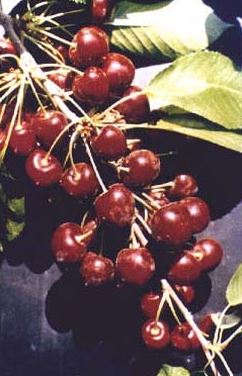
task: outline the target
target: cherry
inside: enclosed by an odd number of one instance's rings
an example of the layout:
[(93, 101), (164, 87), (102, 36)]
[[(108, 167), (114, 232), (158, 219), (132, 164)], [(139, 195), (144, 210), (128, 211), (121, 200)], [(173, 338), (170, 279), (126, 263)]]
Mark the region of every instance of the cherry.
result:
[(204, 316), (200, 319), (199, 323), (199, 327), (204, 333), (209, 334), (213, 328), (214, 327), (214, 323), (212, 319), (211, 314), (208, 314)]
[(74, 96), (80, 101), (92, 105), (99, 105), (104, 103), (107, 101), (109, 94), (109, 83), (108, 79), (106, 75), (102, 69), (97, 67), (89, 67), (84, 71), (83, 75), (76, 75), (73, 81), (72, 85), (72, 89)]
[(210, 220), (210, 216), (209, 209), (205, 201), (197, 197), (186, 197), (179, 202), (186, 208), (189, 213), (191, 222), (192, 231), (193, 233), (197, 233), (203, 231), (207, 226)]
[(187, 252), (181, 252), (181, 253), (177, 255), (171, 266), (167, 276), (169, 280), (177, 284), (182, 284), (180, 285), (189, 284), (198, 279), (201, 273), (201, 269), (199, 261), (189, 253)]
[(86, 285), (90, 285), (97, 286), (105, 283), (112, 280), (114, 277), (114, 266), (112, 260), (108, 258), (104, 257), (93, 252), (88, 252), (84, 258), (80, 270), (82, 276), (86, 284)]
[(121, 171), (121, 177), (125, 184), (132, 186), (142, 186), (150, 184), (160, 173), (160, 160), (152, 151), (144, 149), (136, 150), (131, 152), (123, 161), (122, 166), (128, 169), (127, 171)]
[(161, 300), (161, 296), (158, 294), (150, 292), (151, 293), (148, 293), (144, 294), (141, 300), (141, 309), (144, 315), (149, 318), (155, 318), (157, 313), (158, 308)]
[(153, 258), (151, 254), (148, 249), (144, 248), (129, 248), (119, 251), (116, 260), (116, 267), (117, 273), (123, 281), (134, 284), (139, 285), (143, 285), (149, 280), (150, 280), (154, 273), (155, 269), (155, 263)]
[(125, 134), (116, 126), (114, 125), (108, 125), (103, 127), (99, 133), (91, 139), (91, 145), (93, 149), (98, 156), (109, 160), (113, 160), (117, 159), (125, 154), (127, 146)]
[(107, 18), (110, 8), (110, 0), (92, 0), (91, 7), (91, 13), (93, 22), (98, 23), (102, 23)]
[(184, 206), (177, 202), (168, 204), (162, 207), (156, 211), (151, 219), (150, 225), (152, 230), (153, 237), (158, 241), (160, 241), (172, 246), (178, 246), (190, 239), (192, 234), (190, 217), (188, 212)]
[(194, 300), (196, 293), (196, 292), (195, 288), (191, 285), (181, 285), (175, 284), (174, 287), (176, 291), (182, 300), (185, 304), (191, 304)]
[(135, 73), (135, 67), (133, 63), (129, 58), (124, 55), (117, 53), (107, 53), (103, 58), (102, 64), (102, 68), (106, 74), (108, 78), (110, 87), (110, 92), (115, 95), (120, 93), (130, 85), (134, 77)]
[(102, 57), (109, 52), (109, 42), (107, 34), (101, 29), (95, 26), (88, 27), (82, 27), (75, 35), (73, 39), (72, 46), (70, 47), (69, 54), (70, 59), (73, 64), (78, 67), (87, 67), (93, 65), (98, 65), (101, 61)]
[(6, 133), (5, 131), (0, 129), (0, 152), (4, 147), (5, 142), (6, 140)]
[(189, 324), (188, 323), (184, 323), (180, 325), (176, 325), (175, 327), (172, 331), (170, 337), (171, 343), (173, 347), (179, 350), (184, 351), (189, 351), (191, 347), (191, 344), (189, 339), (188, 336), (191, 330), (191, 328)]
[(166, 205), (170, 203), (170, 201), (166, 195), (162, 192), (154, 192), (152, 191), (147, 194), (153, 199), (151, 200), (155, 201), (155, 203), (161, 207)]
[(147, 94), (139, 93), (143, 91), (142, 90), (142, 89), (136, 86), (131, 86), (124, 92), (123, 97), (124, 98), (133, 94), (136, 94), (117, 106), (116, 108), (125, 118), (128, 123), (137, 123), (144, 122), (147, 118), (150, 111), (149, 101), (147, 96), (145, 95)]
[(48, 77), (51, 81), (53, 81), (56, 85), (60, 87), (61, 89), (66, 90), (67, 88), (68, 73), (67, 71), (63, 69), (59, 69), (57, 72), (49, 74)]
[(25, 167), (27, 174), (36, 185), (44, 187), (57, 183), (60, 179), (63, 171), (60, 162), (52, 155), (47, 155), (47, 152), (45, 150), (37, 149), (30, 153), (26, 161)]
[(36, 133), (37, 137), (44, 146), (50, 147), (55, 140), (64, 128), (67, 126), (68, 122), (66, 116), (62, 112), (54, 110), (50, 110), (43, 112), (42, 110), (33, 116), (32, 123)]
[(142, 337), (147, 347), (153, 349), (161, 349), (165, 347), (169, 344), (170, 340), (170, 335), (169, 328), (165, 322), (161, 321), (157, 321), (153, 319), (151, 319), (144, 323), (144, 324), (142, 328)]
[(69, 57), (69, 51), (68, 47), (63, 45), (60, 45), (56, 47), (56, 49), (61, 56), (63, 60), (64, 64), (65, 63), (68, 61)]
[(130, 225), (134, 217), (135, 205), (134, 199), (131, 191), (130, 191), (122, 184), (117, 183), (110, 186), (107, 192), (102, 194), (97, 197), (94, 204), (97, 215), (100, 218), (121, 227), (123, 226)]
[(17, 125), (13, 130), (10, 137), (9, 146), (14, 153), (21, 156), (25, 156), (29, 155), (31, 151), (33, 151), (36, 147), (36, 138), (34, 130), (32, 125), (26, 121), (22, 121), (21, 125)]
[(60, 182), (61, 185), (68, 194), (72, 196), (79, 197), (83, 197), (89, 195), (94, 195), (99, 187), (99, 184), (94, 171), (90, 164), (84, 163), (79, 163), (67, 169), (62, 176)]
[(196, 243), (194, 247), (191, 251), (191, 254), (200, 261), (201, 267), (203, 271), (210, 271), (217, 267), (220, 262), (221, 262), (223, 255), (223, 250), (221, 246), (218, 242), (213, 239), (201, 239)]
[(11, 54), (16, 55), (17, 53), (16, 49), (14, 45), (10, 40), (2, 38), (0, 38), (0, 55), (7, 54)]
[(55, 258), (57, 262), (74, 263), (82, 260), (87, 250), (88, 238), (85, 238), (86, 230), (81, 228), (78, 224), (74, 223), (67, 222), (59, 226), (55, 231), (52, 237), (51, 244), (52, 251)]
[(172, 188), (170, 188), (169, 193), (170, 196), (178, 198), (184, 198), (182, 197), (192, 196), (196, 194), (198, 190), (198, 188), (196, 180), (190, 175), (185, 174), (181, 174), (176, 176), (173, 182), (174, 184)]

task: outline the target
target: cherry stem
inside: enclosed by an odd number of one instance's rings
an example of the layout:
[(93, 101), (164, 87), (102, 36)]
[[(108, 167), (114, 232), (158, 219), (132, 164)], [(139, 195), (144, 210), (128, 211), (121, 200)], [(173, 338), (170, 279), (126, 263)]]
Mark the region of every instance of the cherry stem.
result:
[(91, 163), (96, 176), (98, 180), (100, 185), (103, 192), (107, 192), (107, 189), (99, 173), (94, 160), (92, 154), (91, 150), (87, 141), (85, 137), (83, 140), (85, 148)]
[(92, 232), (94, 231), (91, 230), (81, 235), (76, 236), (75, 239), (76, 239), (78, 243), (80, 243), (91, 235), (92, 235)]
[(147, 247), (146, 246), (148, 242), (148, 241), (144, 235), (141, 229), (140, 228), (140, 227), (135, 221), (132, 225), (134, 233), (137, 237), (138, 240), (143, 247)]
[(140, 247), (140, 244), (138, 243), (134, 229), (134, 222), (131, 227), (130, 242), (131, 240), (130, 247), (131, 247), (135, 249)]
[(194, 320), (192, 315), (188, 310), (181, 300), (177, 295), (167, 280), (163, 279), (161, 280), (162, 288), (164, 291), (168, 291), (171, 297), (177, 305), (186, 320), (193, 330), (197, 337), (201, 345), (208, 360), (210, 366), (215, 376), (221, 376), (219, 372), (216, 368), (216, 366), (213, 360), (213, 357), (211, 353), (210, 348), (212, 348), (210, 341), (209, 341), (203, 336), (202, 332), (197, 325)]
[(148, 201), (149, 199), (149, 201), (151, 204), (152, 205), (157, 209), (160, 209), (161, 207), (154, 199), (144, 192), (143, 191), (142, 196), (145, 197)]
[(156, 320), (156, 324), (158, 322), (163, 308), (167, 300), (167, 295), (168, 295), (167, 291), (164, 291), (162, 297), (160, 301), (156, 315), (155, 322)]
[(223, 342), (222, 342), (220, 346), (221, 346), (222, 350), (223, 350), (232, 342), (234, 338), (240, 334), (242, 334), (242, 325), (240, 326)]
[(169, 182), (157, 185), (150, 186), (148, 189), (152, 191), (155, 190), (159, 190), (159, 189), (163, 190), (165, 188), (169, 188), (174, 186), (174, 182), (172, 181), (170, 182)]
[(151, 229), (144, 219), (138, 212), (138, 210), (136, 210), (135, 216), (137, 219), (142, 225), (144, 227), (148, 234), (152, 234), (152, 230)]
[(227, 312), (230, 308), (230, 305), (227, 305), (221, 313), (220, 312), (218, 324), (216, 327), (215, 333), (214, 334), (213, 343), (216, 345), (218, 342), (220, 334), (221, 329), (222, 330), (221, 326), (222, 328), (222, 323)]
[(133, 192), (133, 196), (137, 202), (138, 201), (140, 203), (150, 211), (154, 211), (154, 208), (150, 205), (144, 200), (134, 193)]

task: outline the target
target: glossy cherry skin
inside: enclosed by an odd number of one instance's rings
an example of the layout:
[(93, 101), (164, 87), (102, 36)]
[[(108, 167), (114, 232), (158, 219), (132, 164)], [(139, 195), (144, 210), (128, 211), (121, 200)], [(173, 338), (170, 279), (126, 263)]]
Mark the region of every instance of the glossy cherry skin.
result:
[(9, 146), (13, 153), (21, 156), (25, 156), (29, 155), (31, 151), (33, 151), (36, 147), (37, 142), (35, 134), (32, 124), (27, 122), (23, 120), (20, 126), (15, 126), (15, 127), (12, 132), (10, 139)]
[(168, 325), (165, 322), (161, 321), (156, 322), (154, 319), (149, 320), (143, 324), (142, 331), (142, 337), (144, 342), (148, 348), (153, 349), (162, 349), (168, 345), (170, 341), (170, 334)]
[(140, 303), (141, 305), (141, 309), (144, 315), (149, 318), (155, 318), (158, 310), (159, 305), (161, 300), (161, 296), (159, 294), (150, 292), (143, 295), (143, 296)]
[(184, 206), (177, 202), (168, 204), (162, 207), (156, 211), (151, 219), (150, 224), (152, 230), (152, 234), (155, 239), (164, 243), (168, 245), (174, 246), (178, 246), (190, 239), (192, 234), (190, 216), (188, 212)]
[(16, 49), (14, 45), (10, 40), (2, 38), (0, 38), (0, 55), (7, 54), (11, 54), (16, 55), (17, 53)]
[(143, 90), (142, 89), (136, 86), (131, 86), (123, 93), (123, 98), (134, 95), (116, 107), (117, 110), (124, 116), (126, 121), (129, 123), (136, 123), (145, 122), (150, 112), (149, 100), (148, 99), (146, 95), (147, 94), (139, 93)]
[(111, 223), (121, 227), (131, 224), (134, 216), (135, 204), (132, 192), (127, 189), (123, 184), (117, 184), (119, 183), (111, 185), (108, 191), (98, 196), (94, 203), (97, 216), (101, 219), (106, 220)]
[(169, 196), (171, 196), (177, 198), (181, 198), (190, 196), (194, 196), (196, 194), (198, 190), (198, 186), (196, 181), (193, 176), (185, 174), (181, 174), (176, 176), (173, 182), (174, 183), (173, 187), (169, 190)]
[(84, 67), (99, 65), (103, 56), (109, 52), (109, 42), (107, 34), (101, 29), (95, 26), (89, 26), (83, 27), (75, 34), (72, 44), (69, 51), (69, 57), (74, 66), (85, 68)]
[(68, 223), (64, 223), (57, 228), (52, 236), (51, 245), (52, 252), (57, 262), (72, 263), (81, 261), (86, 253), (89, 239), (88, 237), (84, 236), (88, 231), (82, 228), (78, 224), (74, 223), (66, 222)]
[(25, 168), (27, 174), (34, 183), (38, 186), (42, 187), (46, 187), (57, 183), (60, 179), (63, 172), (62, 167), (59, 161), (53, 155), (47, 156), (47, 152), (41, 149), (37, 149), (30, 153), (26, 161)]
[(101, 68), (95, 67), (89, 67), (84, 71), (83, 75), (76, 75), (72, 83), (72, 90), (75, 97), (81, 102), (86, 103), (92, 105), (100, 105), (106, 102), (108, 98), (109, 94), (109, 82), (106, 74)]
[(128, 248), (120, 251), (119, 252), (116, 259), (116, 267), (117, 273), (122, 280), (126, 282), (138, 285), (143, 285), (150, 280), (153, 275), (155, 271), (155, 262), (149, 250), (145, 248)]
[(117, 126), (113, 125), (108, 125), (103, 127), (99, 133), (91, 139), (91, 145), (96, 154), (100, 157), (109, 160), (115, 160), (119, 158), (125, 154), (127, 146), (126, 138), (124, 134)]
[(129, 86), (133, 80), (135, 73), (135, 67), (133, 63), (129, 58), (124, 55), (117, 53), (109, 53), (103, 57), (102, 64), (102, 68), (106, 74), (108, 78), (110, 87), (110, 92), (115, 95), (119, 94)]
[(68, 72), (62, 69), (60, 69), (60, 70), (54, 73), (49, 74), (48, 77), (49, 79), (62, 89), (65, 90), (67, 90), (67, 86)]
[(56, 47), (56, 49), (60, 55), (60, 56), (63, 60), (64, 64), (65, 63), (68, 61), (69, 57), (69, 51), (68, 47), (63, 45), (60, 45)]
[(199, 261), (190, 254), (191, 253), (185, 252), (181, 252), (181, 253), (177, 255), (170, 268), (167, 276), (169, 280), (177, 284), (186, 285), (186, 284), (190, 284), (199, 278), (201, 273), (201, 269)]
[(40, 142), (46, 147), (50, 147), (55, 140), (67, 125), (68, 123), (66, 116), (62, 112), (53, 110), (49, 110), (45, 112), (38, 112), (34, 117), (33, 115), (32, 123), (36, 133), (36, 135)]
[(216, 240), (212, 239), (201, 239), (196, 243), (194, 247), (191, 251), (191, 254), (196, 258), (197, 258), (201, 265), (202, 270), (206, 272), (210, 271), (217, 267), (221, 261), (223, 256), (223, 250), (221, 246)]
[(111, 259), (104, 257), (93, 252), (88, 252), (84, 258), (80, 270), (82, 276), (84, 280), (86, 285), (97, 286), (105, 283), (112, 280), (114, 277), (115, 272), (113, 263)]
[(67, 193), (72, 196), (77, 197), (82, 197), (90, 195), (94, 195), (98, 190), (99, 184), (92, 166), (86, 163), (79, 163), (75, 165), (75, 169), (73, 166), (67, 169), (61, 177), (60, 184)]
[(110, 8), (110, 0), (92, 0), (91, 7), (91, 11), (92, 21), (96, 23), (100, 23), (104, 22), (108, 15)]
[(184, 323), (180, 325), (178, 325), (172, 330), (171, 335), (170, 337), (172, 346), (177, 349), (183, 351), (189, 351), (191, 348), (191, 344), (189, 339), (188, 336), (191, 330), (191, 328), (189, 324), (188, 323)]
[(189, 213), (191, 222), (192, 231), (193, 233), (197, 233), (202, 231), (206, 228), (210, 221), (210, 214), (208, 206), (205, 201), (197, 197), (188, 197), (183, 199), (179, 202), (186, 208)]
[(184, 303), (189, 305), (190, 304), (193, 302), (196, 295), (196, 293), (195, 288), (191, 285), (181, 285), (175, 284), (174, 287), (179, 296)]
[(142, 186), (150, 184), (159, 175), (161, 166), (160, 165), (160, 160), (152, 151), (144, 149), (136, 150), (130, 153), (123, 161), (122, 166), (129, 170), (121, 173), (121, 177), (125, 184), (132, 186)]

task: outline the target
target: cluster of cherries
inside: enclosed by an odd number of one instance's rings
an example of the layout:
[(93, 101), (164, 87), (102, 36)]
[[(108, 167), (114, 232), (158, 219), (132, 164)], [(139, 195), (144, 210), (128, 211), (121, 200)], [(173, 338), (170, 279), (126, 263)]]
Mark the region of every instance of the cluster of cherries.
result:
[[(168, 248), (172, 255), (170, 264), (166, 273), (157, 277), (169, 279), (177, 293), (186, 304), (191, 304), (195, 296), (194, 282), (198, 280), (202, 273), (206, 273), (214, 269), (221, 261), (223, 252), (219, 243), (212, 239), (202, 239), (192, 245), (191, 237), (206, 228), (210, 220), (209, 209), (205, 201), (196, 196), (198, 189), (196, 181), (192, 176), (185, 174), (178, 175), (172, 182), (153, 185), (155, 180), (162, 175), (163, 167), (159, 157), (147, 149), (130, 149), (126, 135), (122, 128), (122, 124), (104, 124), (98, 127), (88, 124), (88, 132), (85, 137), (95, 160), (102, 160), (116, 169), (117, 182), (107, 187), (101, 185), (95, 167), (91, 164), (84, 162), (73, 163), (64, 170), (59, 159), (50, 152), (52, 145), (68, 126), (66, 115), (54, 109), (43, 109), (35, 113), (24, 113), (21, 124), (17, 124), (12, 131), (9, 144), (10, 149), (17, 155), (26, 156), (26, 173), (35, 185), (45, 188), (59, 183), (66, 193), (80, 200), (88, 196), (94, 197), (93, 205), (95, 217), (86, 219), (82, 225), (70, 222), (61, 224), (55, 231), (51, 240), (51, 247), (55, 260), (59, 263), (79, 263), (81, 276), (85, 284), (91, 286), (98, 286), (111, 281), (120, 282), (143, 286), (157, 275), (156, 264), (156, 256), (144, 240), (143, 231), (147, 233), (147, 239), (152, 238), (160, 244), (160, 254), (166, 254)], [(74, 38), (68, 53), (68, 59), (77, 69), (84, 69), (83, 73), (71, 75), (61, 72), (53, 73), (48, 77), (64, 90), (71, 90), (77, 101), (86, 106), (100, 106), (129, 95), (128, 99), (118, 105), (117, 109), (127, 123), (137, 123), (144, 120), (149, 112), (149, 103), (147, 97), (136, 87), (130, 86), (135, 75), (135, 67), (131, 60), (124, 55), (109, 52), (109, 41), (106, 33), (97, 26), (82, 27)], [(185, 351), (198, 347), (198, 340), (187, 322), (177, 326), (170, 332), (167, 324), (156, 317), (161, 299), (159, 294), (151, 292), (144, 295), (141, 301), (141, 307), (144, 315), (150, 319), (143, 324), (142, 333), (145, 344), (150, 348), (161, 349), (170, 342), (177, 348)], [(130, 244), (125, 248), (118, 251), (114, 260), (89, 250), (100, 225), (104, 222), (122, 228), (127, 226), (131, 228)], [(12, 109), (5, 111), (0, 132), (0, 150), (6, 140)], [(203, 331), (208, 332), (211, 327), (211, 319), (207, 318), (199, 325)], [(130, 97), (134, 93), (138, 94)]]

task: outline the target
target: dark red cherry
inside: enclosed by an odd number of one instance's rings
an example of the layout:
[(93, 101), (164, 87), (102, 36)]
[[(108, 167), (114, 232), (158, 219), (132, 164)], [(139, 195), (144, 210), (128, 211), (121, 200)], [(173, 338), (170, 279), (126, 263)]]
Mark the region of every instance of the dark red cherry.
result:
[(92, 0), (91, 5), (91, 9), (92, 21), (96, 23), (100, 23), (104, 22), (108, 15), (110, 8), (110, 0)]
[(64, 64), (65, 63), (68, 61), (69, 57), (69, 51), (68, 47), (63, 45), (60, 45), (56, 47), (56, 49), (60, 56), (63, 60)]
[(31, 151), (32, 151), (36, 148), (36, 144), (37, 142), (34, 130), (32, 124), (25, 121), (22, 121), (22, 123), (14, 128), (11, 134), (9, 145), (10, 149), (16, 154), (21, 156), (25, 156), (29, 155)]
[(161, 296), (159, 294), (150, 292), (143, 295), (143, 296), (141, 299), (141, 309), (144, 315), (149, 318), (155, 318), (158, 310), (159, 305), (161, 300)]
[(143, 285), (150, 280), (154, 273), (155, 269), (155, 262), (149, 250), (145, 248), (128, 248), (120, 251), (119, 252), (116, 259), (116, 267), (117, 273), (122, 280), (126, 282), (138, 285)]
[(181, 174), (176, 176), (173, 182), (175, 184), (169, 190), (169, 195), (176, 198), (181, 198), (190, 196), (194, 196), (197, 192), (198, 190), (198, 186), (196, 181), (193, 176), (185, 174)]
[(92, 166), (86, 163), (79, 163), (67, 169), (64, 173), (61, 178), (60, 183), (63, 188), (69, 195), (77, 197), (82, 197), (95, 194), (99, 186), (99, 184)]
[(88, 237), (86, 237), (86, 232), (79, 225), (75, 223), (68, 222), (59, 226), (55, 231), (52, 237), (51, 246), (52, 252), (57, 262), (73, 263), (81, 261), (86, 253), (87, 249), (88, 241)]
[(101, 29), (95, 26), (91, 26), (87, 27), (82, 27), (75, 35), (71, 46), (69, 52), (69, 56), (71, 61), (75, 66), (80, 67), (85, 67), (98, 65), (101, 61), (102, 57), (109, 52), (109, 42), (107, 34)]
[(110, 160), (114, 160), (119, 158), (125, 154), (127, 146), (125, 134), (116, 126), (114, 125), (108, 125), (103, 127), (99, 133), (91, 139), (91, 145), (96, 154), (101, 157)]
[(133, 80), (135, 73), (135, 67), (133, 63), (129, 58), (124, 55), (117, 53), (109, 53), (103, 57), (102, 68), (106, 74), (108, 78), (110, 87), (110, 92), (113, 94), (119, 94), (130, 85)]
[(210, 271), (217, 267), (221, 261), (223, 256), (223, 250), (221, 246), (218, 242), (213, 239), (201, 239), (196, 243), (194, 247), (191, 251), (192, 255), (200, 261), (201, 267), (203, 271)]
[(104, 103), (107, 101), (109, 94), (109, 82), (106, 74), (101, 68), (95, 67), (89, 67), (84, 71), (83, 75), (76, 75), (72, 83), (72, 89), (74, 96), (80, 101), (92, 105), (99, 105)]
[(94, 203), (96, 212), (98, 217), (109, 222), (121, 227), (131, 224), (134, 216), (135, 204), (132, 192), (126, 188), (123, 184), (113, 184), (108, 190), (108, 191), (98, 196)]
[(54, 110), (49, 110), (44, 112), (43, 111), (39, 112), (33, 117), (32, 122), (37, 137), (42, 144), (47, 147), (50, 147), (55, 140), (67, 125), (68, 123), (66, 116), (62, 112)]
[(200, 319), (198, 327), (205, 333), (208, 334), (211, 332), (215, 325), (212, 319), (211, 314), (207, 314)]
[(127, 168), (127, 171), (121, 171), (121, 177), (125, 184), (132, 186), (141, 186), (150, 184), (160, 173), (160, 160), (152, 151), (144, 149), (136, 150), (130, 153), (124, 160), (121, 166)]
[(183, 285), (190, 284), (199, 278), (201, 273), (201, 269), (199, 261), (190, 254), (191, 253), (185, 252), (181, 252), (183, 253), (178, 254), (172, 264), (167, 275), (168, 279), (174, 283)]
[(160, 241), (172, 246), (178, 246), (190, 239), (192, 234), (190, 216), (188, 212), (184, 206), (177, 202), (168, 204), (162, 207), (156, 211), (151, 219), (150, 223), (152, 231), (153, 237), (158, 241)]
[(175, 327), (172, 331), (170, 337), (172, 346), (177, 349), (183, 351), (189, 351), (191, 348), (191, 344), (189, 339), (188, 336), (191, 330), (191, 328), (189, 324), (187, 323), (183, 323), (183, 324), (175, 326)]
[(193, 302), (196, 295), (196, 291), (194, 287), (191, 285), (181, 285), (175, 284), (174, 287), (179, 296), (184, 303), (189, 305), (190, 304)]
[(4, 147), (4, 145), (6, 140), (6, 136), (7, 136), (5, 131), (1, 129), (0, 130), (0, 152)]
[(148, 348), (153, 349), (161, 349), (165, 347), (169, 344), (170, 340), (170, 334), (168, 325), (165, 322), (161, 321), (157, 321), (153, 319), (151, 319), (144, 323), (144, 324), (142, 328), (142, 337), (144, 342)]
[(58, 182), (60, 179), (63, 172), (62, 167), (59, 161), (52, 155), (47, 155), (47, 152), (45, 150), (37, 149), (30, 153), (26, 161), (25, 167), (26, 169), (26, 173), (35, 184), (42, 187), (49, 186)]
[(166, 195), (165, 196), (164, 192), (152, 192), (152, 191), (148, 193), (148, 194), (155, 203), (161, 207), (166, 205), (170, 203), (170, 201)]
[(68, 71), (67, 71), (63, 69), (59, 69), (59, 70), (55, 72), (48, 75), (48, 78), (52, 81), (63, 90), (67, 90), (67, 89)]
[(114, 266), (112, 260), (108, 258), (104, 257), (93, 252), (88, 252), (84, 258), (80, 270), (82, 276), (87, 286), (88, 285), (97, 286), (105, 283), (112, 280), (114, 277)]
[(16, 55), (17, 53), (16, 49), (13, 43), (9, 40), (4, 38), (0, 38), (0, 55), (7, 54), (11, 54)]
[(143, 93), (139, 93), (143, 90), (142, 89), (136, 86), (131, 86), (123, 93), (123, 98), (133, 95), (133, 96), (129, 98), (125, 101), (117, 106), (116, 108), (125, 118), (128, 124), (129, 123), (136, 123), (145, 122), (150, 112), (150, 109), (148, 97)]
[(180, 203), (186, 208), (189, 213), (191, 222), (192, 231), (193, 233), (197, 233), (202, 231), (206, 228), (209, 223), (210, 219), (210, 214), (208, 206), (205, 201), (197, 197), (188, 197), (181, 200)]

